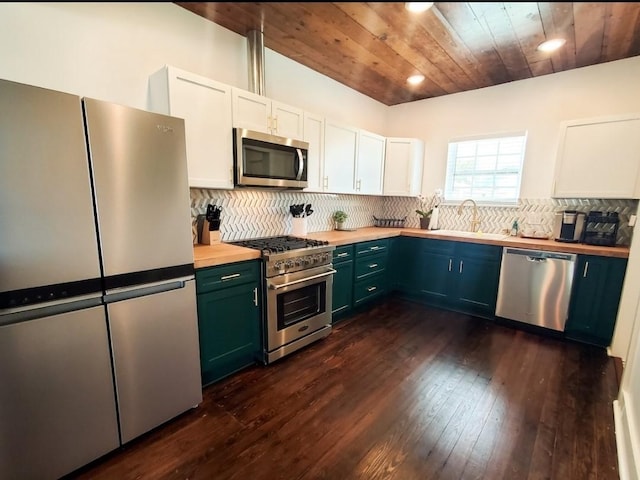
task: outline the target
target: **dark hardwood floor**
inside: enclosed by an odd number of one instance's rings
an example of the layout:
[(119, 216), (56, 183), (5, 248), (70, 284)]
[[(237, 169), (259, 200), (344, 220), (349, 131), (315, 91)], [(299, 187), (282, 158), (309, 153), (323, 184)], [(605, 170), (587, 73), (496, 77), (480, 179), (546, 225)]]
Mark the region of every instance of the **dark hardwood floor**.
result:
[(526, 332), (465, 315), (441, 311), (393, 297), (367, 311), (337, 324), (331, 336), (271, 365), (252, 367), (205, 389), (203, 404), (69, 477), (81, 479), (358, 479), (618, 479), (612, 407), (618, 387), (614, 362), (604, 350)]

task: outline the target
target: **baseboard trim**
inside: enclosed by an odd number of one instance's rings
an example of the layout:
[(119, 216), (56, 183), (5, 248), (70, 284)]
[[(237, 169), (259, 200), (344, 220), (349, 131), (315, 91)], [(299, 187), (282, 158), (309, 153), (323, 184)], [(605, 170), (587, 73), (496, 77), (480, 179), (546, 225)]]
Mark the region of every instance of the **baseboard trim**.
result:
[(640, 477), (636, 469), (635, 463), (635, 459), (632, 442), (632, 434), (629, 423), (628, 414), (625, 410), (625, 405), (618, 400), (613, 401), (614, 424), (618, 462), (619, 476), (621, 480), (638, 480)]

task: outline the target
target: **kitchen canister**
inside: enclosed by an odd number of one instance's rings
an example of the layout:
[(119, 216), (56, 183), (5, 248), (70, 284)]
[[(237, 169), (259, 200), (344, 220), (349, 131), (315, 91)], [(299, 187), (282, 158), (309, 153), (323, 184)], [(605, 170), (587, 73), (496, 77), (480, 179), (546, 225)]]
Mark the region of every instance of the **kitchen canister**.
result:
[(292, 228), (291, 235), (296, 236), (307, 236), (307, 217), (292, 217)]

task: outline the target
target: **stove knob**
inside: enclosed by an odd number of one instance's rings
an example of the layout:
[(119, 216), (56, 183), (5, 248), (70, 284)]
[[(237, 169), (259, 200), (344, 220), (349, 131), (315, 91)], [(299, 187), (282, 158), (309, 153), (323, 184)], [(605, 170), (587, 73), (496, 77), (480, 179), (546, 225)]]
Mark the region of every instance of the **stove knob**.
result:
[(297, 267), (301, 266), (302, 262), (301, 264), (301, 259), (297, 258), (299, 259), (295, 259), (295, 266)]
[(282, 262), (279, 261), (277, 262), (273, 265), (274, 270), (280, 270), (282, 267)]
[(286, 265), (287, 268), (291, 268), (295, 265), (294, 264), (292, 260), (288, 260), (285, 265)]

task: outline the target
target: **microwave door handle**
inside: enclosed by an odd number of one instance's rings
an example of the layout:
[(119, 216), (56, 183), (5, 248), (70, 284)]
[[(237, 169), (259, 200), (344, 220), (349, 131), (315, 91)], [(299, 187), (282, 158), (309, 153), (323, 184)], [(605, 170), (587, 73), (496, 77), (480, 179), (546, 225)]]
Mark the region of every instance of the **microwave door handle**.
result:
[(298, 170), (296, 178), (299, 181), (301, 179), (304, 169), (304, 158), (301, 149), (297, 148), (296, 147), (296, 151), (298, 158)]

